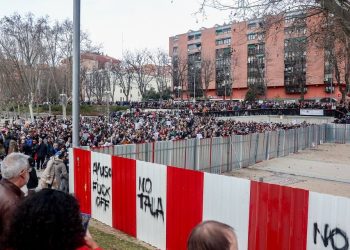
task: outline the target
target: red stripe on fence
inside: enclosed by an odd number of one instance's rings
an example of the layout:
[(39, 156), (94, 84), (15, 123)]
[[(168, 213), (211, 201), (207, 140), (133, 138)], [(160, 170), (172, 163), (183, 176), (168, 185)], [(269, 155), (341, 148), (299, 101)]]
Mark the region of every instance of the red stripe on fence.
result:
[(172, 167), (167, 167), (167, 201), (166, 216), (167, 220), (166, 225), (166, 239), (167, 249), (186, 249), (187, 240), (192, 228), (202, 221), (203, 205), (203, 190), (204, 174), (201, 172), (188, 170)]
[(289, 187), (251, 181), (249, 228), (249, 237), (248, 239), (249, 245), (248, 249), (252, 250), (275, 249), (302, 250), (306, 249), (307, 237), (308, 203), (309, 191)]
[(112, 193), (113, 221), (112, 223), (113, 227), (126, 233), (132, 236), (136, 237), (136, 161), (132, 159), (128, 159), (114, 156), (112, 158)]
[(91, 214), (91, 152), (85, 150), (74, 148), (73, 152), (74, 162), (74, 184), (75, 188), (74, 193), (80, 204), (80, 208), (83, 213)]

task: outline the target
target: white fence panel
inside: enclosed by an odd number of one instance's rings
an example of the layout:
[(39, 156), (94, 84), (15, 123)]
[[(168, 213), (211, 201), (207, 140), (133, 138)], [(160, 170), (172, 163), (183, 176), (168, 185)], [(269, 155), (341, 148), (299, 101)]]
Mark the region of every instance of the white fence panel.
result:
[(137, 218), (137, 238), (161, 249), (166, 249), (166, 202), (167, 170), (166, 166), (158, 164), (140, 161), (136, 161), (136, 182), (137, 198), (136, 206), (137, 210), (136, 214)]
[(249, 216), (250, 190), (250, 181), (248, 180), (231, 177), (216, 175), (205, 173), (204, 178), (203, 210), (203, 220), (215, 220), (232, 226), (235, 230), (238, 239), (238, 249), (248, 249), (248, 238)]
[(106, 224), (107, 225), (112, 226), (112, 177), (112, 169), (111, 156), (103, 153), (93, 152), (91, 154), (91, 197), (92, 217)]
[(307, 249), (314, 250), (343, 249), (349, 249), (350, 222), (350, 199), (344, 197), (340, 197), (312, 192), (310, 192), (309, 195), (308, 228), (307, 239)]

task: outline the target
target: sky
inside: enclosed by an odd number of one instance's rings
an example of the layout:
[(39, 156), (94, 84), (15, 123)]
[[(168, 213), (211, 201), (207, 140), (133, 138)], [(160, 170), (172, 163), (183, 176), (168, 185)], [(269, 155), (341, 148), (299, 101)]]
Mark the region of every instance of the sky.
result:
[[(185, 33), (189, 30), (196, 30), (202, 27), (211, 27), (217, 24), (229, 23), (228, 14), (214, 10), (208, 10), (207, 19), (200, 15), (196, 17), (192, 14), (198, 10), (200, 0), (81, 0), (81, 29), (87, 32), (94, 43), (102, 45), (104, 53), (116, 58), (120, 58), (124, 50), (139, 50), (145, 48), (152, 50), (162, 49), (168, 52), (168, 45), (169, 37), (179, 34)], [(31, 11), (36, 17), (48, 15), (52, 21), (56, 20), (73, 19), (73, 0), (1, 0), (0, 17), (11, 15), (16, 12), (20, 14), (25, 14)]]

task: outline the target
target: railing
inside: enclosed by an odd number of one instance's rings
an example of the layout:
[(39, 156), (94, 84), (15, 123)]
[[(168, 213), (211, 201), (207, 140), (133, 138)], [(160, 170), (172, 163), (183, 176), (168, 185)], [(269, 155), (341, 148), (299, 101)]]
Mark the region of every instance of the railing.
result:
[(234, 169), (247, 167), (261, 161), (285, 156), (309, 148), (315, 148), (319, 145), (326, 142), (335, 143), (350, 143), (350, 125), (336, 124), (324, 124), (320, 125), (313, 125), (309, 127), (245, 135), (235, 135), (227, 137), (219, 137), (200, 139), (194, 139), (171, 141), (162, 141), (150, 143), (122, 145), (96, 148), (92, 148), (92, 151), (100, 152), (138, 160), (180, 167), (187, 169), (199, 170), (214, 173), (221, 173), (228, 172)]
[[(214, 116), (218, 117), (233, 116), (241, 116), (262, 115), (290, 115), (299, 116), (300, 114), (300, 109), (298, 108), (282, 108), (278, 109), (244, 109), (240, 110), (220, 111), (219, 111), (197, 112), (193, 113), (199, 116)], [(325, 109), (324, 111), (323, 109), (324, 114), (323, 116), (339, 118), (340, 118), (346, 115), (342, 112), (338, 110), (329, 109)]]

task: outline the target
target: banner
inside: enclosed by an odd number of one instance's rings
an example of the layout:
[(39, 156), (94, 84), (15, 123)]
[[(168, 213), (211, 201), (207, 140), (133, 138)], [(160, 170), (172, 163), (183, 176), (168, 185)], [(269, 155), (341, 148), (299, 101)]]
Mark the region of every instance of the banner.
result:
[(324, 114), (324, 110), (322, 109), (300, 109), (300, 115), (309, 116), (323, 116)]

